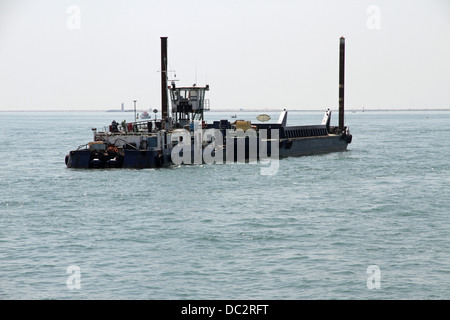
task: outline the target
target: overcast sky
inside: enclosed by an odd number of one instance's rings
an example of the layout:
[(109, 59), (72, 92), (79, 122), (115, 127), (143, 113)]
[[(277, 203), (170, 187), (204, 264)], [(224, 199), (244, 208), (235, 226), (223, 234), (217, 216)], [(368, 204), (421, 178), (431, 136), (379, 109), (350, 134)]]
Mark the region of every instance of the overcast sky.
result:
[(178, 79), (177, 85), (211, 85), (208, 94), (212, 109), (259, 109), (263, 108), (313, 109), (338, 108), (338, 69), (339, 37), (346, 37), (346, 69), (345, 108), (450, 108), (450, 0), (388, 0), (384, 1), (346, 0), (303, 1), (299, 0), (193, 0), (186, 1), (90, 0), (0, 0), (0, 110), (96, 110), (119, 109), (122, 102), (131, 110), (134, 99), (138, 100), (138, 108), (160, 108), (160, 37), (167, 35), (170, 77)]

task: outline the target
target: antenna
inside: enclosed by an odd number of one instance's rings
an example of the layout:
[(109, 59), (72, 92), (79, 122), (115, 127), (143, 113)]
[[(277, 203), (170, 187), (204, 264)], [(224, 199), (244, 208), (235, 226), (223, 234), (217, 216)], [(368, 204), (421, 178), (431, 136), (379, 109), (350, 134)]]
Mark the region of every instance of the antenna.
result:
[(173, 73), (174, 75), (174, 79), (170, 81), (177, 81), (179, 80), (175, 80), (176, 76), (176, 71), (169, 63), (169, 67), (167, 71), (168, 75), (169, 73)]
[(197, 84), (197, 60), (195, 63), (195, 84)]

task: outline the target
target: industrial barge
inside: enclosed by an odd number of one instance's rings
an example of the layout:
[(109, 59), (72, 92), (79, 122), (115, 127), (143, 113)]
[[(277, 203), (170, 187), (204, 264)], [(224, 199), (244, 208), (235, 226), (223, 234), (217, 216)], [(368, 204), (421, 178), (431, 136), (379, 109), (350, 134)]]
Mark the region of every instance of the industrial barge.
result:
[[(201, 87), (194, 85), (187, 87), (177, 87), (173, 81), (168, 86), (167, 65), (167, 37), (161, 37), (161, 119), (146, 120), (119, 124), (114, 121), (103, 132), (93, 128), (93, 141), (78, 147), (66, 154), (65, 161), (67, 168), (155, 168), (183, 164), (242, 162), (344, 151), (352, 140), (348, 127), (344, 126), (344, 81), (345, 39), (340, 37), (339, 64), (339, 126), (330, 126), (331, 110), (327, 109), (320, 125), (287, 126), (287, 111), (283, 109), (277, 122), (273, 123), (252, 123), (251, 121), (237, 120), (232, 123), (226, 119), (207, 124), (204, 119), (204, 112), (210, 109), (209, 100), (204, 97), (210, 86)], [(168, 111), (169, 95), (171, 102), (171, 116)]]

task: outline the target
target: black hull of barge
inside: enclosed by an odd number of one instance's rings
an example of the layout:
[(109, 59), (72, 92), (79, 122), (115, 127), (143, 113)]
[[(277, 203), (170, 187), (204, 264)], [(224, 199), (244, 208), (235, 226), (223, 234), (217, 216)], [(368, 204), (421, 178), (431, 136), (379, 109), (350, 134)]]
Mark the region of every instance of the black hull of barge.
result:
[(113, 157), (108, 155), (99, 156), (86, 149), (78, 150), (71, 151), (66, 157), (66, 165), (68, 168), (83, 169), (94, 169), (117, 168), (139, 169), (150, 168), (157, 168), (166, 167), (171, 165), (170, 154), (170, 150), (166, 150), (162, 153), (157, 151), (149, 150), (125, 150), (124, 155), (121, 155)]
[(344, 137), (337, 135), (332, 135), (328, 136), (308, 137), (294, 139), (288, 139), (280, 141), (281, 147), (280, 145), (279, 154), (280, 158), (287, 157), (293, 157), (304, 156), (329, 153), (346, 151), (347, 147), (351, 140), (352, 139), (348, 137)]
[[(352, 139), (351, 135), (347, 136), (335, 135), (329, 135), (325, 136), (318, 136), (288, 139), (280, 139), (278, 142), (278, 158), (297, 157), (315, 155), (346, 151), (348, 145)], [(270, 158), (273, 160), (276, 156), (272, 150), (272, 145), (270, 142), (266, 142), (265, 147), (261, 152), (260, 148), (260, 144), (258, 144), (256, 150), (251, 151), (250, 143), (251, 139), (245, 139), (245, 156), (239, 155), (239, 138), (234, 140), (234, 149), (232, 152), (226, 150), (229, 146), (223, 149), (223, 157), (224, 161), (230, 161), (231, 158), (235, 162), (239, 161), (243, 159), (248, 160), (262, 160)], [(228, 156), (230, 152), (233, 156)]]
[[(72, 151), (66, 156), (66, 164), (68, 168), (87, 169), (122, 168), (135, 169), (156, 168), (167, 167), (173, 165), (171, 154), (172, 148), (167, 148), (163, 153), (152, 150), (136, 150), (128, 149), (124, 150), (124, 155), (114, 157), (106, 155), (100, 156), (91, 152), (87, 149)], [(278, 158), (306, 156), (312, 155), (346, 151), (348, 144), (351, 143), (351, 135), (328, 135), (324, 136), (316, 136), (278, 140)], [(241, 160), (260, 160), (270, 158), (274, 160), (275, 156), (272, 151), (272, 145), (270, 140), (264, 142), (266, 146), (264, 152), (260, 152), (260, 146), (261, 142), (258, 143), (255, 154), (256, 158), (250, 155), (250, 139), (246, 138), (235, 138), (233, 141), (233, 151), (226, 150), (232, 146), (226, 146), (223, 150), (223, 162), (237, 162)], [(192, 146), (191, 155), (191, 161), (182, 164), (195, 164), (195, 152)], [(244, 145), (245, 154), (241, 154), (239, 139), (245, 139)], [(229, 153), (232, 153), (231, 158)]]

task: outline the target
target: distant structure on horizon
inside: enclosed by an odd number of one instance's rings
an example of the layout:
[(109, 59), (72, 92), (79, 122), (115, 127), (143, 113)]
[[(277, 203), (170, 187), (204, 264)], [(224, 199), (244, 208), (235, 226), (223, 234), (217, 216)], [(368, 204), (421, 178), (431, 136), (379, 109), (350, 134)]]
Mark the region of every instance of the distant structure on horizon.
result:
[(115, 109), (109, 110), (106, 111), (108, 112), (124, 112), (133, 111), (131, 110), (125, 110), (123, 101), (121, 104), (121, 106), (120, 110)]

